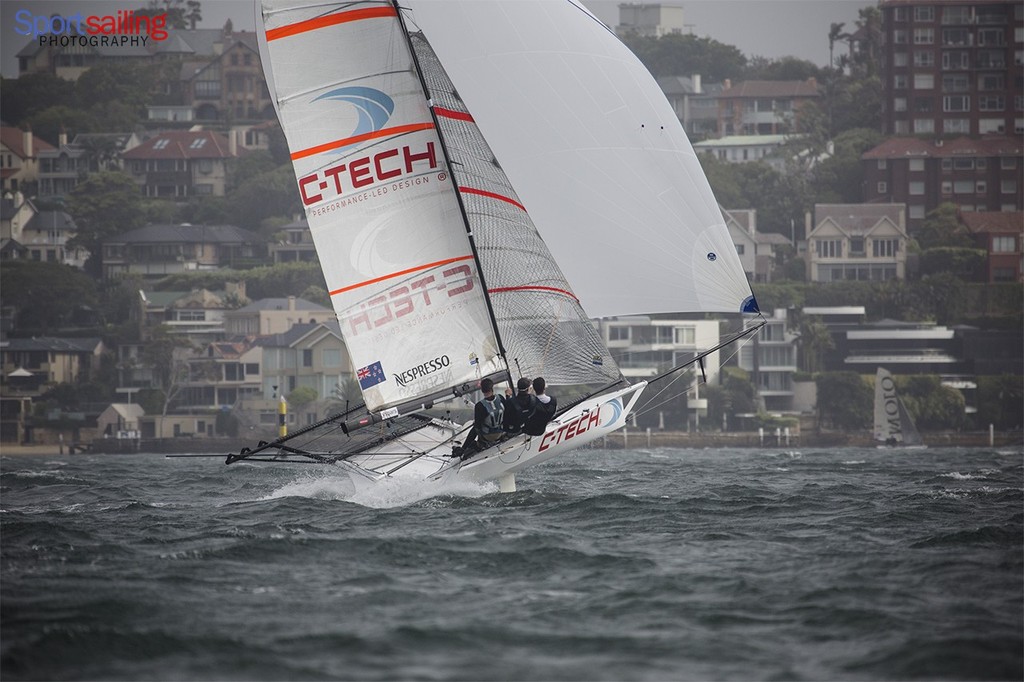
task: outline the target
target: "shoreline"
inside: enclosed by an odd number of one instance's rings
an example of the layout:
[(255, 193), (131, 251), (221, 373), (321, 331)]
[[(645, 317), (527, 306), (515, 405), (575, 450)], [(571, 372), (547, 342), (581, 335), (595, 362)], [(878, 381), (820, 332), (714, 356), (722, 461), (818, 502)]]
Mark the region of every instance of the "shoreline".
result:
[[(877, 444), (866, 434), (834, 433), (811, 433), (778, 437), (774, 434), (765, 433), (763, 439), (757, 432), (711, 433), (664, 432), (630, 429), (617, 432), (593, 443), (590, 447), (612, 449), (658, 447), (673, 447), (698, 449), (719, 447), (752, 449), (801, 448), (842, 448), (849, 447), (870, 448)], [(0, 444), (0, 456), (78, 456), (82, 454), (111, 455), (140, 453), (158, 455), (181, 454), (224, 454), (237, 451), (251, 442), (242, 443), (236, 439), (163, 439), (141, 443), (132, 441), (116, 444), (126, 447), (74, 453), (69, 444)], [(933, 448), (952, 447), (1024, 447), (1024, 438), (1020, 432), (995, 433), (991, 445), (988, 432), (938, 432), (923, 435), (926, 445)]]

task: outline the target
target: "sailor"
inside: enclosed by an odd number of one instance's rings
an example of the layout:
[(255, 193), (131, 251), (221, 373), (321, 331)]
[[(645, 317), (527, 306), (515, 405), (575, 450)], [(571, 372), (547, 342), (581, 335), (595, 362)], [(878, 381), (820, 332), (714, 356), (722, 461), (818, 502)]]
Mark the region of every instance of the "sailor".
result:
[(509, 389), (506, 392), (505, 411), (503, 427), (505, 432), (511, 436), (520, 432), (525, 422), (533, 413), (538, 403), (537, 398), (531, 394), (531, 380), (523, 376), (518, 380), (514, 397)]
[(503, 428), (504, 400), (501, 396), (494, 394), (493, 381), (489, 378), (484, 378), (479, 385), (484, 397), (476, 403), (474, 410), (474, 424), (467, 436), (466, 440), (461, 448), (457, 447), (453, 448), (453, 456), (458, 456), (464, 460), (500, 440), (504, 434)]
[(548, 422), (554, 417), (557, 407), (557, 399), (545, 393), (546, 383), (543, 377), (538, 377), (533, 380), (532, 386), (537, 403), (533, 413), (524, 421), (523, 432), (533, 436), (542, 435)]

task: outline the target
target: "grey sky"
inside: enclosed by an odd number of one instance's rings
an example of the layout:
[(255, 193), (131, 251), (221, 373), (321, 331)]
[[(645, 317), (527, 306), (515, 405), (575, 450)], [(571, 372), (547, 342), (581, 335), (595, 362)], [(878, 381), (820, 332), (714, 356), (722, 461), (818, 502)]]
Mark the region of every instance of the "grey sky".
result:
[[(756, 55), (773, 58), (792, 55), (823, 66), (828, 62), (828, 33), (831, 22), (845, 22), (848, 29), (856, 21), (859, 9), (875, 3), (858, 0), (668, 0), (683, 6), (685, 23), (693, 24), (692, 33), (738, 47), (748, 58)], [(53, 14), (72, 15), (76, 13), (105, 15), (146, 5), (146, 0), (0, 0), (0, 71), (4, 77), (17, 77), (17, 52), (28, 42), (27, 38), (15, 33), (15, 13), (24, 9), (36, 14)], [(253, 0), (202, 0), (203, 27), (219, 27), (230, 17), (236, 30), (254, 30), (254, 4)], [(614, 0), (583, 0), (599, 18), (612, 26), (618, 21), (618, 2)]]

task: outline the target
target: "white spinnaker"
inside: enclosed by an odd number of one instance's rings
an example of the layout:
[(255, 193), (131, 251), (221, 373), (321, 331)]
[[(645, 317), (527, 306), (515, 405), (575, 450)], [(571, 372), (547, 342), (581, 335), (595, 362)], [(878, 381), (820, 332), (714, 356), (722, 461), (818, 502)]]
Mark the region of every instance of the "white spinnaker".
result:
[(690, 311), (740, 312), (752, 294), (717, 203), (683, 129), (656, 82), (635, 56), (585, 8), (569, 0), (519, 0), (509, 3), (470, 0), (403, 0), (439, 57), (588, 314), (600, 317), (629, 314)]
[(397, 15), (389, 2), (313, 3), (308, 0), (264, 0), (265, 53), (263, 62), (287, 139), (311, 232), (353, 364), (361, 370), (361, 386), (368, 409), (374, 410), (409, 401), (499, 371), (501, 365), (484, 294), (436, 130)]

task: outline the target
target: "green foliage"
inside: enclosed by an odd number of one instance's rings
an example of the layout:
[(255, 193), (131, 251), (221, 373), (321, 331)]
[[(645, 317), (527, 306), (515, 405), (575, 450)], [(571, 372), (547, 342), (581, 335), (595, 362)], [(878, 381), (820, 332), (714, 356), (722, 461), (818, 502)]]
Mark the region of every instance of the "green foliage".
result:
[(69, 324), (75, 312), (85, 306), (94, 307), (99, 303), (95, 280), (74, 267), (55, 263), (20, 260), (5, 261), (0, 271), (0, 291), (5, 305), (12, 305), (18, 308), (17, 327), (21, 330), (32, 330), (38, 333), (52, 333), (55, 329)]
[(238, 418), (234, 413), (222, 410), (217, 412), (215, 419), (215, 430), (218, 435), (233, 437), (237, 437), (240, 430), (240, 423)]
[(751, 57), (742, 74), (742, 79), (749, 80), (796, 81), (805, 81), (811, 78), (822, 78), (822, 69), (810, 61), (791, 56), (786, 56), (779, 59), (770, 59), (759, 56)]
[(257, 300), (261, 298), (278, 297), (292, 295), (299, 296), (312, 286), (327, 291), (320, 266), (315, 263), (285, 263), (272, 266), (257, 267), (242, 273), (231, 270), (221, 270), (201, 272), (180, 273), (166, 277), (157, 283), (156, 289), (166, 291), (189, 291), (197, 289), (221, 290), (225, 288), (225, 282), (245, 281), (247, 294), (250, 299)]
[(29, 123), (29, 119), (32, 115), (47, 109), (63, 105), (71, 107), (74, 103), (74, 84), (49, 73), (33, 73), (17, 78), (0, 78), (0, 116), (6, 125), (23, 126)]
[(316, 390), (310, 387), (304, 386), (299, 386), (288, 394), (286, 399), (290, 407), (296, 409), (300, 408), (313, 402), (318, 399), (318, 394)]
[[(93, 174), (77, 184), (68, 197), (68, 211), (73, 217), (80, 230), (69, 242), (73, 246), (83, 246), (94, 256), (90, 261), (97, 262), (103, 240), (143, 225), (142, 199), (137, 185), (131, 177), (124, 173), (110, 171)], [(97, 269), (90, 268), (94, 274), (98, 274)]]
[(242, 183), (238, 187), (228, 198), (228, 202), (231, 207), (232, 223), (257, 232), (263, 219), (274, 216), (288, 217), (300, 211), (301, 207), (292, 169), (290, 165), (254, 175)]
[(831, 372), (816, 375), (819, 425), (850, 431), (868, 429), (873, 421), (873, 387), (858, 374), (853, 372)]
[(947, 202), (941, 204), (933, 210), (929, 212), (920, 227), (915, 230), (912, 234), (923, 250), (940, 247), (972, 247), (973, 242), (958, 217), (959, 208), (954, 204)]
[(723, 414), (726, 418), (725, 423), (732, 428), (739, 428), (740, 422), (736, 414), (748, 414), (757, 412), (756, 399), (754, 388), (747, 372), (736, 367), (722, 367), (721, 386), (710, 385), (701, 387), (701, 396), (708, 400), (707, 423), (719, 428), (723, 422)]
[(956, 247), (936, 247), (925, 250), (920, 257), (920, 272), (926, 276), (946, 273), (964, 280), (971, 280), (976, 281), (983, 278), (987, 255), (986, 251), (979, 249)]
[(691, 35), (675, 34), (666, 35), (659, 38), (633, 35), (623, 36), (623, 41), (655, 77), (700, 74), (710, 82), (720, 82), (727, 78), (734, 79), (741, 77), (747, 59), (736, 47), (718, 42), (709, 38)]
[(30, 127), (35, 135), (56, 145), (62, 131), (67, 132), (69, 141), (75, 134), (95, 131), (101, 129), (96, 117), (93, 113), (76, 107), (62, 104), (44, 109), (33, 113), (26, 120), (26, 125)]
[(911, 376), (896, 377), (897, 388), (900, 395), (920, 430), (949, 430), (962, 428), (965, 421), (964, 407), (965, 401), (960, 391), (942, 385), (939, 377), (935, 375), (915, 375)]
[(986, 428), (991, 423), (995, 429), (1004, 430), (1021, 429), (1024, 424), (1024, 377), (1009, 375), (1000, 375), (998, 376), (979, 376), (977, 380), (977, 404), (978, 412), (974, 416), (975, 428)]

